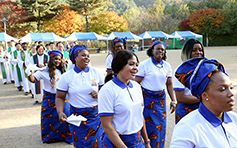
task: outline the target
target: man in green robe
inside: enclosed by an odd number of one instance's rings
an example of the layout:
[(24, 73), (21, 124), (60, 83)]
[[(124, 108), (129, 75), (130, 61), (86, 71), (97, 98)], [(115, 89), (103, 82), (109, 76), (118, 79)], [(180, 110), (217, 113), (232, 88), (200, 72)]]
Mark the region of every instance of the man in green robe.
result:
[(7, 84), (5, 83), (10, 82), (10, 77), (8, 69), (7, 58), (8, 58), (6, 53), (3, 51), (3, 47), (0, 46), (0, 71), (2, 78), (2, 80), (3, 84)]

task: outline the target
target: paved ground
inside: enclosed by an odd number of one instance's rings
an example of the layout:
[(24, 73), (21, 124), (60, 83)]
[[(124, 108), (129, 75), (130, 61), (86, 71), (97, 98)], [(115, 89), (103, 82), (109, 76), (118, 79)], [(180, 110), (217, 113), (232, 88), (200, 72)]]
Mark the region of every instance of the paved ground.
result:
[[(14, 84), (3, 85), (0, 80), (0, 147), (3, 148), (71, 148), (74, 146), (61, 142), (50, 144), (42, 144), (40, 136), (40, 113), (41, 105), (32, 105), (33, 100), (30, 96), (24, 96), (24, 92), (19, 92), (14, 86)], [(237, 56), (236, 58), (237, 51), (237, 47), (209, 47), (205, 49), (205, 56), (208, 58), (214, 58), (218, 60), (224, 64), (226, 70), (230, 77), (235, 88), (234, 91), (236, 94), (237, 90)], [(92, 66), (99, 68), (103, 72), (105, 73), (105, 61), (107, 54), (90, 54), (91, 58)], [(167, 60), (171, 65), (173, 70), (181, 63), (180, 54), (180, 50), (168, 50), (167, 55), (168, 59)], [(166, 147), (168, 148), (171, 139), (172, 133), (174, 126), (174, 114), (167, 113), (167, 124)], [(140, 62), (148, 58), (145, 52), (137, 52)], [(167, 104), (171, 100), (167, 97)], [(233, 110), (237, 112), (237, 107)]]

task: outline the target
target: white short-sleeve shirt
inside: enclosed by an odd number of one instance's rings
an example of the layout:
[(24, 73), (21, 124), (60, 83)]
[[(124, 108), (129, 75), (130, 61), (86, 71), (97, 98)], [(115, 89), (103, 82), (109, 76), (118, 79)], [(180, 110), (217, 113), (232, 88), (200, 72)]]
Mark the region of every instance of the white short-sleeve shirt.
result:
[(192, 96), (192, 94), (190, 90), (191, 89), (189, 89), (182, 84), (175, 76), (175, 72), (173, 78), (173, 90), (178, 91), (184, 91), (184, 95), (187, 95)]
[(99, 116), (113, 116), (112, 125), (119, 134), (124, 135), (132, 134), (137, 132), (142, 129), (143, 123), (143, 110), (144, 106), (142, 92), (140, 85), (137, 82), (133, 81), (129, 81), (129, 84), (127, 85), (122, 82), (115, 77), (113, 79), (105, 84), (99, 92), (98, 103)]
[(106, 59), (106, 69), (108, 70), (112, 70), (111, 64), (112, 66), (113, 55), (111, 54), (110, 53)]
[(224, 113), (224, 123), (213, 114), (201, 103), (199, 109), (192, 112), (187, 115), (178, 122), (173, 131), (172, 139), (171, 141), (170, 148), (226, 148), (236, 148), (237, 146), (237, 114), (233, 112), (230, 112)]
[(160, 91), (164, 89), (165, 89), (167, 78), (172, 78), (172, 70), (170, 64), (164, 60), (160, 60), (162, 61), (159, 63), (157, 63), (152, 57), (140, 63), (138, 67), (139, 70), (137, 74), (136, 73), (136, 77), (140, 77), (144, 79), (140, 83), (143, 88), (153, 91)]
[(103, 86), (104, 82), (104, 75), (97, 69), (92, 67), (88, 67), (83, 71), (82, 71), (75, 66), (62, 75), (57, 85), (57, 91), (66, 92), (68, 93), (68, 100), (71, 105), (77, 108), (81, 108), (90, 107), (96, 106), (98, 103), (98, 99), (94, 99), (89, 93), (95, 90), (96, 91), (98, 92), (100, 86)]
[(55, 71), (55, 86), (53, 89), (52, 86), (51, 81), (49, 80), (51, 80), (49, 76), (48, 67), (46, 69), (37, 71), (37, 72), (32, 75), (35, 77), (36, 81), (38, 81), (42, 79), (44, 81), (43, 85), (44, 83), (44, 90), (51, 93), (56, 94), (56, 87), (57, 83), (59, 80), (61, 75), (61, 71), (57, 69)]

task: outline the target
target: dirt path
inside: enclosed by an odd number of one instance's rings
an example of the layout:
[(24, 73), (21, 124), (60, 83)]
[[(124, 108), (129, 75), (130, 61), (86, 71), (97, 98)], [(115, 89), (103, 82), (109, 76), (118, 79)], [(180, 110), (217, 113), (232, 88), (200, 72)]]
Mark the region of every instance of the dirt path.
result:
[[(42, 144), (40, 134), (40, 113), (41, 105), (32, 105), (33, 101), (31, 95), (25, 96), (23, 91), (19, 92), (14, 86), (14, 84), (3, 85), (1, 80), (0, 83), (0, 144), (0, 148), (64, 148), (71, 148), (74, 146), (61, 142), (50, 144)], [(234, 91), (236, 94), (237, 90), (237, 56), (236, 58), (237, 51), (237, 47), (209, 47), (205, 49), (205, 56), (208, 58), (214, 58), (218, 60), (224, 64), (226, 70), (230, 77), (235, 88)], [(171, 64), (173, 71), (181, 63), (180, 54), (180, 50), (168, 50), (167, 55), (168, 59), (166, 60)], [(99, 68), (103, 72), (105, 72), (105, 62), (106, 54), (90, 54), (91, 58), (92, 66)], [(172, 133), (174, 126), (174, 114), (167, 113), (167, 124), (166, 147), (168, 148), (171, 139)], [(137, 52), (140, 61), (147, 59), (146, 52)], [(167, 96), (167, 103), (168, 105), (170, 100)], [(234, 111), (237, 111), (236, 105)], [(167, 105), (167, 109), (169, 108)]]

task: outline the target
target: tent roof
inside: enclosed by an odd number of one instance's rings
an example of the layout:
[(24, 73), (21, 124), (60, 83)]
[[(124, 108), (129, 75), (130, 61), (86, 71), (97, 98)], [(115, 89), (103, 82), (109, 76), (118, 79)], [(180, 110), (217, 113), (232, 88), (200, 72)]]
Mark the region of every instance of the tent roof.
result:
[(147, 32), (142, 33), (144, 34), (138, 35), (144, 39), (157, 38), (174, 38), (174, 36), (168, 34), (162, 31), (145, 31)]
[(176, 31), (171, 34), (171, 35), (175, 36), (179, 36), (178, 35), (182, 37), (180, 38), (191, 37), (202, 37), (202, 35), (194, 33), (190, 31)]
[(0, 35), (0, 41), (8, 42), (12, 40), (13, 40), (17, 42), (18, 40), (18, 39), (13, 37), (9, 35), (4, 32), (1, 32)]
[(107, 40), (107, 38), (103, 36), (97, 34), (93, 32), (87, 32), (83, 33), (77, 32), (75, 32), (71, 34), (68, 36), (64, 38), (67, 40), (75, 41), (78, 40)]
[(141, 40), (142, 38), (130, 32), (114, 32), (110, 33), (110, 34), (106, 36), (108, 40), (112, 40), (116, 37), (118, 37), (122, 38), (127, 37), (127, 39), (137, 39)]
[(28, 33), (28, 34), (21, 38), (21, 40), (23, 40), (25, 42), (40, 41), (65, 41), (65, 39), (53, 33)]

